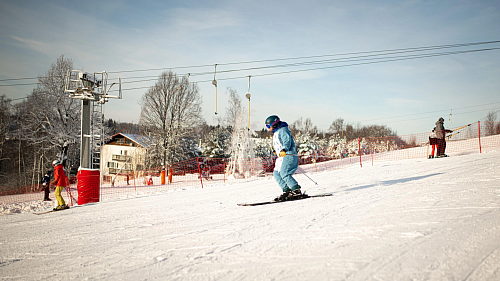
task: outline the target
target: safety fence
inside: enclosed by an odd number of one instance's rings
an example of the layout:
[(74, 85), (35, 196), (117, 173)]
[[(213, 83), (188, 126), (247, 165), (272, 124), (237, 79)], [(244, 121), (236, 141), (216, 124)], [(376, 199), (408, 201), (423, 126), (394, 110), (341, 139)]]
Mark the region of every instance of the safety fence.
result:
[[(182, 188), (201, 187), (208, 185), (240, 182), (254, 180), (272, 175), (276, 157), (249, 158), (244, 159), (238, 158), (217, 159), (200, 157), (177, 163), (168, 166), (122, 174), (103, 175), (92, 180), (97, 182), (99, 201), (104, 201), (114, 198), (122, 198), (147, 194), (158, 193)], [(422, 133), (401, 136), (375, 137), (360, 138), (349, 141), (340, 138), (337, 142), (331, 142), (329, 146), (321, 150), (309, 151), (300, 155), (299, 168), (297, 173), (310, 173), (335, 170), (355, 166), (372, 165), (376, 162), (420, 158), (427, 158), (432, 152), (432, 147), (429, 142), (430, 133)], [(454, 131), (446, 135), (446, 154), (451, 156), (466, 152), (481, 153), (483, 149), (500, 147), (500, 126), (486, 122), (478, 122), (455, 128), (450, 128)], [(16, 203), (37, 200), (43, 200), (43, 194), (40, 190), (42, 185), (24, 187), (0, 192), (0, 203)], [(62, 194), (67, 203), (72, 204), (77, 202), (79, 196), (76, 183), (72, 183)], [(53, 192), (50, 197), (54, 199)]]

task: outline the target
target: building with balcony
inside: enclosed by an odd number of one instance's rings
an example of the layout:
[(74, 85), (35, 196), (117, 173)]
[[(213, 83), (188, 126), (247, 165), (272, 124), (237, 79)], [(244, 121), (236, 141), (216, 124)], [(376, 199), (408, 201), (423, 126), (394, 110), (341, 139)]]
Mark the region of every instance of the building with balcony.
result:
[(144, 169), (145, 167), (146, 154), (151, 145), (151, 140), (146, 136), (135, 134), (118, 133), (112, 136), (110, 139), (106, 140), (101, 148), (101, 160), (100, 173), (105, 177), (119, 174), (124, 175), (131, 174)]

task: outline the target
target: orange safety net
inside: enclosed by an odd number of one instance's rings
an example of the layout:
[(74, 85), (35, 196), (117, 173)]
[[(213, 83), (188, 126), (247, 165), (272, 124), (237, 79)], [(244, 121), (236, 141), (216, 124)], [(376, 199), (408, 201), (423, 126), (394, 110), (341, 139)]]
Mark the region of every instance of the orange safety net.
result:
[[(237, 158), (218, 159), (199, 157), (166, 166), (122, 174), (115, 174), (101, 175), (99, 184), (100, 202), (113, 198), (124, 198), (137, 195), (148, 194), (189, 187), (202, 187), (208, 184), (233, 183), (252, 180), (272, 175), (276, 157), (250, 158), (245, 159)], [(376, 162), (420, 158), (428, 158), (432, 151), (432, 146), (429, 141), (430, 132), (400, 136), (359, 138), (353, 140), (341, 142), (317, 151), (311, 151), (300, 156), (298, 173), (308, 173), (341, 169), (356, 165), (372, 165)], [(481, 153), (483, 149), (494, 147), (500, 147), (500, 132), (493, 122), (478, 122), (452, 129), (452, 133), (447, 134), (445, 141), (446, 147), (444, 153), (451, 155), (470, 152)], [(37, 200), (43, 200), (43, 194), (40, 190), (41, 185), (18, 188), (0, 192), (0, 203), (13, 203)], [(71, 202), (78, 199), (76, 184), (72, 183), (63, 196)], [(438, 156), (435, 150), (434, 155)]]

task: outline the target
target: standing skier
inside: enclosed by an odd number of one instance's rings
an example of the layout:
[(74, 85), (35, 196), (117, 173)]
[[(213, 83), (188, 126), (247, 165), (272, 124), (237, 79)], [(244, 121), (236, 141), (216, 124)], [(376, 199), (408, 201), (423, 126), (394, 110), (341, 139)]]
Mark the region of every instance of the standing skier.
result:
[(44, 176), (42, 180), (43, 189), (45, 193), (44, 196), (44, 200), (42, 201), (52, 201), (49, 197), (50, 189), (49, 191), (50, 181), (51, 171), (47, 171)]
[(299, 197), (302, 195), (300, 187), (297, 182), (292, 176), (298, 168), (299, 160), (295, 144), (287, 123), (280, 121), (279, 116), (273, 115), (267, 118), (265, 122), (266, 127), (273, 133), (273, 145), (275, 152), (278, 157), (275, 164), (273, 175), (284, 193), (275, 199), (275, 201), (284, 201), (293, 199), (295, 197)]
[(428, 159), (430, 159), (434, 158), (437, 142), (437, 137), (435, 132), (436, 128), (435, 126), (434, 128), (430, 134), (429, 137), (429, 143), (432, 147), (432, 150), (431, 155), (429, 155)]
[(436, 123), (435, 122), (436, 126), (435, 131), (437, 139), (437, 156), (435, 157), (448, 157), (445, 153), (446, 145), (445, 137), (446, 133), (450, 133), (453, 131), (445, 129), (444, 124), (444, 120), (441, 116), (441, 119), (440, 117)]
[(54, 160), (52, 164), (54, 167), (54, 184), (56, 187), (55, 194), (56, 200), (57, 198), (58, 206), (53, 210), (57, 211), (60, 210), (67, 209), (70, 207), (66, 205), (61, 193), (64, 187), (66, 187), (68, 182), (68, 179), (64, 171), (63, 166), (59, 160)]

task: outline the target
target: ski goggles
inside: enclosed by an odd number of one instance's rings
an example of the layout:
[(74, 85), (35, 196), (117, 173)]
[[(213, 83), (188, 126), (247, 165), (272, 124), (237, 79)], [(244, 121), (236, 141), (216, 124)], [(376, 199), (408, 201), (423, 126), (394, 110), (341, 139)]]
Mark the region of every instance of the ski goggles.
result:
[(266, 126), (268, 129), (272, 129), (270, 128), (273, 127), (279, 122), (281, 121), (279, 119), (275, 119), (277, 120), (271, 124), (266, 124)]

